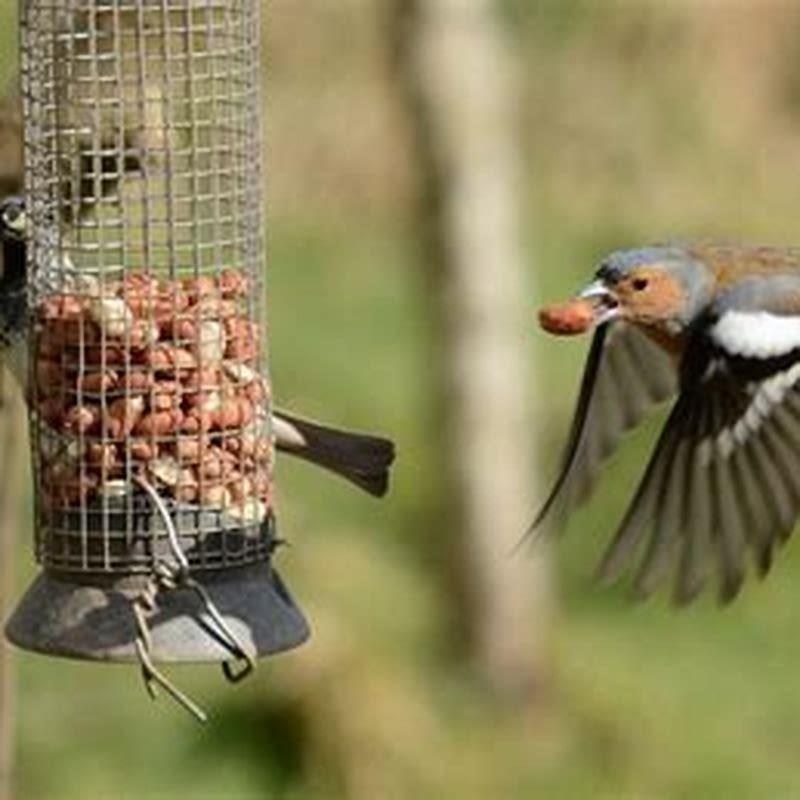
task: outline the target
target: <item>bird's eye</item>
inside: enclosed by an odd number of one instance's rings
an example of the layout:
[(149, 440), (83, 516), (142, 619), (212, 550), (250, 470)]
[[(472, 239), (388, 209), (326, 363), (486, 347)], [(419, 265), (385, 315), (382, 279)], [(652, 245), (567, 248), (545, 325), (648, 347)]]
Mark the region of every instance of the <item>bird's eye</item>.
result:
[(648, 278), (635, 278), (632, 283), (633, 289), (636, 291), (644, 291), (648, 287), (649, 283)]

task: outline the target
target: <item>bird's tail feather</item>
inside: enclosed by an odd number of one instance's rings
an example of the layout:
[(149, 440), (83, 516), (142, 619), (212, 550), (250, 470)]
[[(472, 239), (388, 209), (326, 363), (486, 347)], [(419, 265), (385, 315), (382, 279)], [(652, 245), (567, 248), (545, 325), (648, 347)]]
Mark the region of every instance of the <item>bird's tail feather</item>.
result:
[(394, 444), (386, 439), (369, 435), (338, 430), (292, 416), (277, 410), (272, 417), (277, 449), (289, 453), (330, 470), (377, 497), (385, 496), (389, 483), (389, 469), (394, 460), (395, 453)]

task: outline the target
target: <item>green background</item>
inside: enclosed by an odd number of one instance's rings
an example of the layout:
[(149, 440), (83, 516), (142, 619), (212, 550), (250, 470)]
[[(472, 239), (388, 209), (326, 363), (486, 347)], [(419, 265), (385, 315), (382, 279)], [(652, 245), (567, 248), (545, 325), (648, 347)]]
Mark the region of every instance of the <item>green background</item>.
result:
[[(624, 588), (602, 589), (590, 581), (591, 570), (641, 470), (657, 421), (632, 437), (607, 470), (598, 494), (553, 549), (559, 599), (552, 653), (553, 678), (539, 707), (526, 711), (499, 707), (447, 653), (443, 591), (434, 543), (441, 530), (430, 342), (421, 247), (413, 219), (409, 135), (394, 90), (384, 42), (385, 7), (375, 0), (273, 0), (266, 8), (271, 350), (276, 393), (281, 403), (306, 414), (392, 434), (401, 446), (393, 493), (385, 503), (373, 502), (301, 464), (279, 464), (280, 520), (292, 547), (282, 550), (278, 564), (313, 623), (314, 637), (304, 648), (262, 664), (254, 678), (231, 689), (214, 667), (174, 669), (178, 682), (212, 711), (213, 724), (201, 729), (166, 699), (150, 704), (134, 669), (85, 665), (18, 654), (18, 798), (277, 798), (313, 800), (340, 798), (800, 798), (800, 562), (789, 543), (766, 583), (750, 582), (735, 605), (720, 611), (711, 597), (678, 614), (661, 597), (640, 607), (629, 604)], [(783, 243), (800, 239), (800, 8), (783, 2), (512, 1), (501, 4), (504, 23), (518, 61), (522, 92), (517, 123), (524, 150), (525, 253), (529, 279), (530, 337), (525, 344), (539, 368), (534, 382), (539, 418), (529, 434), (541, 443), (542, 475), (553, 474), (586, 345), (546, 339), (534, 330), (537, 304), (578, 288), (604, 250), (656, 240), (713, 237)], [(15, 61), (13, 3), (5, 0), (2, 21), (3, 75), (11, 76)], [(19, 590), (35, 572), (21, 534)]]

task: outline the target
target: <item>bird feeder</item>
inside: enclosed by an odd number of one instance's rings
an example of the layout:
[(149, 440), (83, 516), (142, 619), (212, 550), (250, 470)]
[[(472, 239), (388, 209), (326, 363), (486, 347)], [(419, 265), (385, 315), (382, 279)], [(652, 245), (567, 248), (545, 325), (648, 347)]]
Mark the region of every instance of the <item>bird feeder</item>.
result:
[(35, 556), (43, 569), (7, 624), (6, 634), (18, 646), (44, 653), (86, 659), (140, 662), (149, 686), (159, 684), (188, 704), (155, 666), (160, 662), (224, 662), (231, 679), (248, 671), (256, 657), (298, 646), (308, 635), (307, 624), (270, 563), (278, 541), (272, 504), (273, 451), (268, 373), (264, 348), (264, 250), (260, 110), (260, 0), (23, 0), (21, 10), (28, 236), (29, 398), (35, 496)]

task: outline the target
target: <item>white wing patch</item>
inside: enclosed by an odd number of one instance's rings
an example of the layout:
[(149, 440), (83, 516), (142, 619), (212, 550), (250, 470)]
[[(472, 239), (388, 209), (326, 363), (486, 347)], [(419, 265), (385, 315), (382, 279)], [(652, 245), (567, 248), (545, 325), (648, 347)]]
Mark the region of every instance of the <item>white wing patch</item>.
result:
[(746, 312), (733, 310), (725, 312), (709, 330), (711, 340), (730, 355), (748, 358), (765, 359), (785, 355), (795, 349), (800, 348), (800, 316), (788, 316), (772, 314), (765, 311)]
[(796, 364), (787, 370), (777, 374), (753, 387), (752, 399), (745, 412), (732, 426), (724, 429), (717, 434), (715, 443), (718, 454), (724, 459), (728, 458), (737, 446), (744, 444), (752, 436), (758, 434), (764, 422), (768, 419), (775, 408), (782, 403), (788, 392), (792, 390), (800, 380), (800, 364)]

